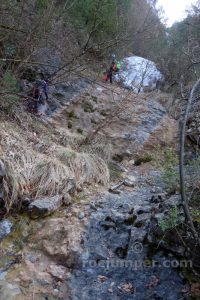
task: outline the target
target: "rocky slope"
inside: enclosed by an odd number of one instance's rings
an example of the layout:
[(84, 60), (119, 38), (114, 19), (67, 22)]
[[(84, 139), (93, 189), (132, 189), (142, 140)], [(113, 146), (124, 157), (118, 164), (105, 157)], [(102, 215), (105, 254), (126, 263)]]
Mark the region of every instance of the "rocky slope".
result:
[[(111, 182), (116, 183), (127, 177), (130, 187), (122, 186), (121, 191), (113, 190), (120, 195), (109, 194), (105, 188), (97, 184), (90, 186), (87, 181), (72, 194), (72, 203), (69, 207), (58, 208), (54, 215), (33, 220), (23, 216), (10, 220), (13, 224), (11, 234), (5, 229), (2, 238), (2, 253), (5, 258), (1, 262), (1, 299), (49, 299), (133, 299), (145, 299), (149, 297), (153, 299), (165, 299), (166, 295), (170, 299), (179, 299), (184, 285), (177, 271), (170, 268), (158, 268), (152, 267), (147, 271), (142, 269), (134, 270), (120, 269), (103, 269), (98, 266), (87, 266), (90, 260), (97, 262), (111, 259), (115, 259), (136, 261), (141, 258), (142, 262), (146, 257), (157, 260), (161, 263), (169, 258), (163, 253), (150, 254), (152, 245), (148, 243), (149, 221), (157, 209), (157, 205), (150, 201), (155, 192), (164, 193), (161, 183), (150, 185), (149, 174), (154, 180), (160, 177), (160, 173), (148, 173), (156, 167), (156, 163), (163, 147), (173, 146), (177, 137), (177, 125), (167, 114), (164, 108), (154, 100), (154, 94), (136, 95), (116, 86), (104, 86), (100, 85), (90, 85), (87, 90), (76, 97), (70, 105), (59, 108), (54, 116), (44, 116), (31, 125), (27, 130), (26, 141), (34, 151), (39, 151), (44, 155), (54, 155), (61, 145), (71, 145), (71, 151), (81, 151), (91, 153), (95, 153), (106, 162), (110, 170)], [(13, 137), (17, 138), (14, 128), (8, 130), (4, 123), (4, 133), (2, 141), (8, 144), (10, 150), (10, 143)], [(89, 135), (91, 139), (89, 144), (78, 144), (79, 140), (83, 141)], [(168, 289), (174, 280), (177, 284), (175, 290)], [(138, 162), (151, 161), (139, 167), (134, 166)], [(139, 253), (132, 251), (139, 244)], [(146, 292), (141, 291), (144, 285), (148, 287)], [(67, 104), (71, 98), (63, 96)], [(18, 139), (23, 137), (18, 132)], [(52, 141), (55, 146), (52, 150)], [(1, 144), (5, 150), (5, 144)], [(1, 228), (5, 228), (2, 223)]]

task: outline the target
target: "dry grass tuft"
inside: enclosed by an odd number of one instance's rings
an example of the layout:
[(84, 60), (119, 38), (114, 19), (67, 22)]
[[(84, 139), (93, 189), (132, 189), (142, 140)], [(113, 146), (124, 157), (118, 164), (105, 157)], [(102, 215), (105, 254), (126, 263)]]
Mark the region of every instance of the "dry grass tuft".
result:
[(26, 152), (25, 153), (21, 153), (20, 157), (16, 155), (12, 157), (3, 158), (3, 162), (5, 166), (5, 170), (6, 174), (3, 180), (3, 195), (7, 211), (9, 211), (12, 206), (18, 206), (20, 209), (21, 203), (19, 200), (30, 194), (31, 179), (34, 171), (35, 166), (35, 162), (34, 157)]
[(109, 181), (109, 172), (106, 163), (99, 157), (97, 155), (84, 153), (78, 153), (63, 147), (57, 147), (56, 150), (53, 146), (54, 152), (49, 159), (46, 155), (41, 155), (35, 152), (31, 151), (22, 152), (17, 149), (17, 153), (12, 156), (3, 157), (3, 162), (5, 166), (6, 174), (3, 179), (3, 195), (7, 212), (13, 207), (21, 207), (22, 200), (27, 197), (34, 199), (37, 198), (41, 198), (44, 196), (53, 196), (59, 194), (65, 194), (68, 190), (68, 179), (74, 179), (78, 183), (85, 183), (90, 184), (95, 183), (105, 185), (107, 185)]
[(73, 178), (73, 174), (68, 167), (64, 165), (59, 161), (55, 159), (45, 159), (44, 161), (40, 161), (35, 167), (31, 181), (33, 188), (32, 195), (36, 198), (38, 198), (42, 196), (51, 196), (59, 194), (65, 194), (68, 190), (67, 191), (68, 185), (68, 180), (69, 178)]
[(95, 141), (91, 144), (83, 146), (82, 146), (81, 150), (84, 152), (94, 154), (101, 158), (108, 163), (108, 162), (112, 161), (111, 160), (113, 149), (111, 144), (105, 141), (97, 141), (99, 140)]
[[(64, 135), (64, 133), (55, 137), (51, 135), (47, 127), (47, 135), (41, 134), (42, 130), (38, 130), (37, 136), (33, 135), (34, 131), (27, 132), (29, 128), (22, 127), (23, 123), (21, 120), (17, 120), (17, 123), (4, 122), (0, 123), (1, 127), (0, 140), (0, 153), (5, 169), (5, 176), (3, 177), (2, 186), (3, 197), (7, 213), (12, 207), (20, 209), (22, 202), (25, 198), (35, 199), (36, 198), (41, 198), (45, 196), (53, 196), (59, 194), (65, 194), (69, 187), (69, 179), (74, 179), (76, 183), (87, 184), (100, 184), (107, 186), (109, 182), (109, 171), (106, 162), (109, 161), (111, 154), (110, 146), (101, 141), (96, 142), (84, 148), (79, 147), (81, 140), (76, 136)], [(27, 121), (30, 127), (30, 121)]]
[(109, 171), (107, 165), (103, 159), (94, 154), (87, 153), (81, 152), (83, 153), (78, 153), (71, 150), (69, 150), (65, 148), (60, 148), (56, 150), (55, 154), (58, 159), (70, 169), (74, 176), (76, 180), (80, 183), (86, 183), (90, 184), (95, 183), (101, 184), (107, 186), (109, 182)]
[(69, 168), (63, 164), (59, 160), (46, 158), (43, 156), (37, 156), (30, 152), (21, 153), (20, 157), (16, 156), (11, 159), (2, 159), (5, 166), (6, 174), (3, 180), (3, 196), (5, 203), (6, 208), (8, 212), (13, 206), (20, 208), (22, 200), (26, 197), (29, 197), (33, 199), (45, 196), (50, 196), (60, 194), (64, 194), (68, 187), (68, 179), (73, 177), (73, 175)]

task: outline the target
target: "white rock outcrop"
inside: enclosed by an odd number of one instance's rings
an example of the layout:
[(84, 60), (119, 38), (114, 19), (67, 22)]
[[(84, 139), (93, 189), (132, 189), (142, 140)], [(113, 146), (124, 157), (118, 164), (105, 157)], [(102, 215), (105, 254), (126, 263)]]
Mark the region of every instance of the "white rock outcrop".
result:
[(133, 90), (134, 92), (138, 93), (142, 92), (149, 91), (156, 89), (159, 83), (164, 81), (164, 77), (161, 73), (156, 67), (155, 63), (151, 61), (141, 57), (136, 56), (132, 56), (132, 57), (125, 58), (122, 62), (122, 66), (120, 71), (119, 72), (115, 77), (117, 81), (122, 82), (123, 85), (128, 88)]

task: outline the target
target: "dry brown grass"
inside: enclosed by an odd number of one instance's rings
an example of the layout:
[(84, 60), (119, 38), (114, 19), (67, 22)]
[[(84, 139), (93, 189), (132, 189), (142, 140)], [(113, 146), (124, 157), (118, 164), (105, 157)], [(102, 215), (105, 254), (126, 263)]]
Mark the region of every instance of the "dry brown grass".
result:
[(32, 192), (31, 194), (36, 198), (38, 198), (45, 195), (46, 196), (51, 196), (59, 194), (63, 194), (64, 195), (68, 190), (67, 191), (68, 185), (68, 179), (73, 178), (73, 175), (69, 168), (61, 163), (61, 162), (55, 159), (43, 159), (45, 160), (40, 160), (35, 166), (32, 176), (31, 181), (32, 188)]
[(104, 138), (99, 138), (101, 137), (94, 139), (91, 144), (84, 145), (81, 147), (81, 151), (88, 153), (94, 154), (101, 158), (108, 163), (109, 162), (110, 162), (113, 152), (113, 148), (111, 144)]
[(6, 156), (3, 157), (3, 162), (5, 166), (6, 175), (3, 179), (3, 193), (5, 205), (8, 212), (12, 206), (21, 206), (21, 201), (18, 200), (30, 194), (31, 179), (32, 177), (35, 165), (34, 157), (26, 152), (19, 155), (21, 156), (16, 155), (12, 157)]
[(54, 128), (41, 122), (34, 117), (25, 113), (22, 113), (17, 115), (13, 122), (9, 122), (5, 120), (0, 121), (1, 132), (0, 133), (0, 155), (6, 170), (6, 174), (3, 179), (2, 189), (5, 206), (8, 212), (13, 207), (20, 209), (22, 202), (25, 198), (33, 199), (60, 194), (65, 194), (68, 187), (68, 179), (74, 179), (76, 183), (84, 184), (99, 184), (107, 186), (109, 182), (109, 172), (107, 164), (111, 157), (111, 149), (110, 145), (101, 139), (95, 140), (93, 144), (80, 147), (83, 137), (71, 133), (65, 128), (57, 126)]
[(20, 159), (16, 157), (11, 160), (3, 159), (6, 171), (6, 175), (3, 180), (3, 193), (5, 204), (7, 211), (14, 206), (20, 208), (22, 200), (26, 197), (33, 198), (31, 199), (39, 198), (45, 196), (50, 196), (60, 194), (65, 194), (67, 190), (68, 186), (68, 179), (73, 177), (73, 175), (69, 168), (56, 159), (50, 159), (43, 156), (34, 156), (34, 154), (29, 152), (21, 154)]
[(6, 174), (3, 180), (3, 196), (7, 212), (13, 207), (20, 208), (23, 199), (27, 197), (33, 199), (45, 196), (51, 196), (59, 194), (65, 194), (68, 188), (68, 180), (73, 178), (77, 183), (96, 184), (108, 185), (109, 179), (109, 173), (108, 168), (104, 160), (100, 157), (91, 153), (79, 153), (67, 148), (54, 144), (48, 150), (46, 154), (42, 154), (35, 151), (27, 144), (21, 135), (15, 134), (9, 130), (9, 133), (4, 133), (2, 139), (4, 143), (2, 160), (5, 166)]
[(109, 171), (106, 163), (102, 158), (95, 154), (82, 152), (80, 153), (74, 151), (66, 148), (64, 147), (58, 147), (53, 151), (56, 158), (57, 157), (63, 164), (69, 168), (77, 182), (81, 183), (85, 183), (89, 184), (96, 183), (104, 185), (108, 185), (109, 179)]

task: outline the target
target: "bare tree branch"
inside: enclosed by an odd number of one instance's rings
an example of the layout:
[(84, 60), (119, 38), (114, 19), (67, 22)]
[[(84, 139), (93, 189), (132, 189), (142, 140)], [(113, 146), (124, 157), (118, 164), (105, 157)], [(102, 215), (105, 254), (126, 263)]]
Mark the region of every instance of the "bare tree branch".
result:
[(180, 181), (181, 195), (183, 208), (188, 222), (189, 222), (191, 229), (193, 235), (195, 239), (197, 239), (200, 245), (198, 234), (194, 226), (190, 212), (188, 202), (186, 197), (185, 184), (185, 170), (184, 165), (185, 145), (185, 138), (186, 126), (187, 120), (192, 102), (193, 102), (195, 93), (198, 89), (200, 86), (200, 78), (199, 78), (194, 85), (191, 91), (189, 99), (187, 105), (183, 120), (181, 121), (180, 122), (180, 127), (181, 131), (180, 134), (180, 146), (179, 163)]

